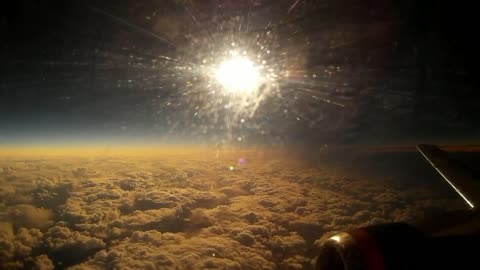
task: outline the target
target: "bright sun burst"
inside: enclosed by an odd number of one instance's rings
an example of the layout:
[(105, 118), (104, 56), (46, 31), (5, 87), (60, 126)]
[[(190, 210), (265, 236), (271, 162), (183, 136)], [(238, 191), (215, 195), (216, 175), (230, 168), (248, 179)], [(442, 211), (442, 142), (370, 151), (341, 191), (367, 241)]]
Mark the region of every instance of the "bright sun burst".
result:
[(246, 57), (240, 56), (233, 56), (226, 60), (219, 65), (215, 72), (215, 77), (218, 82), (230, 93), (251, 93), (258, 89), (261, 83), (261, 77), (259, 68), (250, 60)]

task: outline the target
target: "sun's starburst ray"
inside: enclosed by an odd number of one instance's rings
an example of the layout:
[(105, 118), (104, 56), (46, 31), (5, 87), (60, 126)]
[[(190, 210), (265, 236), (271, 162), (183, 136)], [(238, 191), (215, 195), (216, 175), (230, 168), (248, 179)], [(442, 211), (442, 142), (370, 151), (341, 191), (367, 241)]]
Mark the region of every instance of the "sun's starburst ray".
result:
[(133, 72), (124, 80), (118, 80), (118, 86), (136, 87), (147, 95), (153, 95), (151, 102), (158, 126), (171, 135), (199, 137), (221, 143), (234, 141), (238, 143), (248, 142), (250, 138), (258, 138), (268, 134), (283, 133), (277, 130), (302, 123), (306, 126), (319, 125), (324, 120), (311, 118), (308, 114), (309, 106), (320, 106), (344, 108), (343, 100), (338, 99), (334, 89), (342, 86), (332, 79), (332, 73), (337, 71), (325, 67), (325, 72), (315, 71), (306, 65), (307, 59), (302, 47), (285, 37), (285, 29), (305, 39), (304, 30), (298, 25), (286, 23), (301, 16), (300, 1), (296, 1), (293, 5), (283, 6), (288, 12), (279, 12), (279, 17), (265, 20), (256, 13), (251, 13), (253, 2), (248, 1), (242, 4), (213, 5), (212, 18), (203, 18), (192, 1), (173, 1), (177, 4), (179, 13), (185, 21), (184, 30), (171, 40), (176, 43), (176, 50), (169, 53), (162, 51), (146, 51), (134, 46), (123, 48), (106, 48), (99, 52), (109, 54), (119, 59), (126, 59)]

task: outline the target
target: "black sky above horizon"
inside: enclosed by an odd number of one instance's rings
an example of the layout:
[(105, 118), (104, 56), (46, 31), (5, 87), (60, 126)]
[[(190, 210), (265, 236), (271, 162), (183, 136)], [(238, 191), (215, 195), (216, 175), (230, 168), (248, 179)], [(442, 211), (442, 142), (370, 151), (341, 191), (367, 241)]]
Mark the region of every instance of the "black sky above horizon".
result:
[[(477, 125), (480, 115), (476, 102), (478, 98), (477, 57), (474, 8), (466, 1), (387, 1), (325, 0), (309, 1), (265, 0), (127, 1), (42, 1), (25, 0), (6, 2), (1, 10), (0, 28), (2, 32), (0, 79), (0, 144), (34, 140), (81, 140), (142, 138), (222, 143), (299, 143), (312, 144), (430, 139), (475, 139), (479, 133)], [(221, 106), (213, 109), (211, 100), (202, 93), (187, 99), (180, 85), (189, 77), (174, 69), (180, 65), (169, 58), (199, 64), (196, 50), (205, 45), (209, 54), (215, 50), (210, 47), (224, 31), (240, 40), (255, 35), (273, 37), (270, 46), (278, 62), (284, 66), (295, 65), (301, 75), (282, 84), (281, 98), (267, 98), (253, 116), (238, 124), (243, 115), (230, 116), (231, 112)], [(280, 51), (292, 56), (282, 59)], [(202, 46), (193, 42), (197, 37)]]

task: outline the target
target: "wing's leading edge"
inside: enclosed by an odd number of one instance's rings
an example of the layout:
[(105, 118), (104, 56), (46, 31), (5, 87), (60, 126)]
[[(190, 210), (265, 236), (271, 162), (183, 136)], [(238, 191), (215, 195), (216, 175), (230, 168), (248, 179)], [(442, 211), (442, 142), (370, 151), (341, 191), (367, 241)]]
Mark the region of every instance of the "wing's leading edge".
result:
[(446, 153), (434, 145), (418, 144), (417, 149), (431, 165), (453, 188), (465, 201), (472, 209), (476, 207), (480, 206), (480, 183), (469, 170), (457, 162), (449, 158)]

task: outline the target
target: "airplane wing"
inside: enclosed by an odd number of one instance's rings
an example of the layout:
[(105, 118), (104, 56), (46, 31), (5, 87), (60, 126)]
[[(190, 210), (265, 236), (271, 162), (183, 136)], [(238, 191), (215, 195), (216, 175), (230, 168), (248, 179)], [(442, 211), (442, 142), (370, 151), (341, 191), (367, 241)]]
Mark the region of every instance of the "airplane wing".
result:
[(420, 144), (416, 147), (423, 156), (430, 164), (453, 188), (465, 201), (472, 209), (480, 206), (480, 182), (473, 174), (470, 170), (458, 162), (448, 157), (447, 153), (443, 151), (434, 145)]

